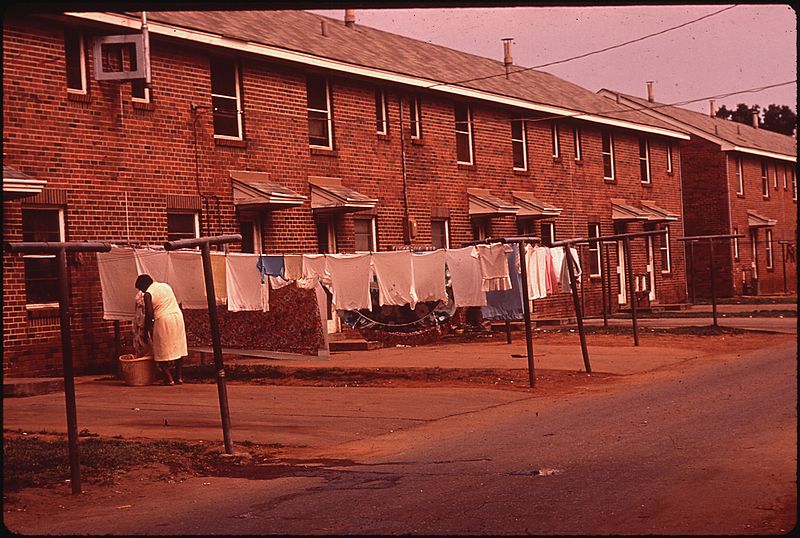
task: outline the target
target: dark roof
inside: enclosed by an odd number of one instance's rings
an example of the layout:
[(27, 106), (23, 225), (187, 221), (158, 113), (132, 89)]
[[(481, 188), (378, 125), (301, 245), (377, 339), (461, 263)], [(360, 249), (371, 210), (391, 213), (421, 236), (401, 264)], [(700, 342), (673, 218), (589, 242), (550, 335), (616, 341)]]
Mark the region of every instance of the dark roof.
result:
[(611, 90), (601, 90), (618, 95), (635, 103), (639, 106), (649, 109), (654, 113), (661, 114), (736, 146), (788, 155), (797, 157), (797, 142), (794, 137), (726, 119), (712, 117), (706, 113), (701, 113), (670, 105), (664, 104)]
[[(346, 27), (342, 21), (299, 10), (277, 10), (263, 11), (250, 10), (246, 11), (148, 11), (148, 20), (270, 46), (395, 73), (450, 83), (500, 74), (491, 78), (462, 83), (458, 86), (524, 100), (532, 103), (566, 108), (570, 110), (676, 131), (670, 125), (598, 95), (591, 91), (542, 71), (534, 70), (515, 72), (521, 66), (513, 66), (510, 78), (505, 78), (503, 62), (482, 57), (356, 24), (353, 28)], [(327, 37), (321, 34), (321, 21), (327, 21)], [(498, 57), (501, 51), (498, 43)]]

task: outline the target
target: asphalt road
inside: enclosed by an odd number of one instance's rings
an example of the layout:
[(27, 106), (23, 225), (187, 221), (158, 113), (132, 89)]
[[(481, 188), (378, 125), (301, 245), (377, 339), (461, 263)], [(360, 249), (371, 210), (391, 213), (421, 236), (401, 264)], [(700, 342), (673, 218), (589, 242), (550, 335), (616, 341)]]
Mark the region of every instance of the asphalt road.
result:
[(455, 415), (398, 432), (337, 446), (319, 459), (248, 470), (245, 478), (196, 478), (177, 484), (144, 486), (125, 510), (96, 504), (53, 516), (22, 532), (69, 534), (481, 534), (756, 534), (789, 532), (796, 520), (797, 358), (794, 343), (746, 354), (698, 359), (555, 398), (531, 398), (507, 402), (487, 409)]

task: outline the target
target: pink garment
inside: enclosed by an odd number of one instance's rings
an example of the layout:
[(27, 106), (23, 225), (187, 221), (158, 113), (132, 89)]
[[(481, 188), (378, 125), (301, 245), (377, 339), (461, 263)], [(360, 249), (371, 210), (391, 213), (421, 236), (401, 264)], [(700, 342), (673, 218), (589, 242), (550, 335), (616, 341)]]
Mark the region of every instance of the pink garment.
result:
[(454, 298), (455, 306), (486, 306), (486, 293), (482, 290), (483, 280), (476, 247), (472, 246), (459, 249), (446, 249), (446, 262), (450, 277), (451, 286)]
[(372, 305), (370, 290), (371, 270), (371, 258), (369, 253), (361, 254), (325, 254), (327, 272), (330, 276), (333, 297), (332, 302), (337, 310), (348, 310), (371, 309)]
[(508, 270), (508, 264), (506, 254), (506, 246), (501, 243), (495, 243), (487, 245), (478, 245), (477, 248), (481, 271), (482, 279), (482, 287), (483, 291), (503, 291), (511, 289), (511, 282)]
[(371, 254), (371, 263), (378, 285), (380, 305), (396, 305), (400, 306), (408, 304), (412, 309), (416, 307), (417, 297), (414, 287), (414, 282), (411, 250), (403, 251), (375, 252)]

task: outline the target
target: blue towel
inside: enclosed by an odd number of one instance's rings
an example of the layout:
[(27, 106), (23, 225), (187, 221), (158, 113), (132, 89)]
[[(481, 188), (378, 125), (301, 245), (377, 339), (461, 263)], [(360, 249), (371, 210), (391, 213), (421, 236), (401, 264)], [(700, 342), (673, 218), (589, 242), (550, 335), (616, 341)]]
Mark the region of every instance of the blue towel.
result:
[(282, 255), (260, 255), (256, 266), (261, 275), (261, 283), (265, 283), (265, 276), (284, 276), (284, 260)]
[(512, 288), (511, 290), (497, 291), (490, 291), (486, 293), (487, 305), (481, 307), (481, 311), (483, 319), (496, 320), (523, 320), (523, 307), (522, 296), (521, 277), (516, 268), (516, 261), (518, 257), (518, 248), (513, 248), (512, 252), (507, 253), (507, 257)]

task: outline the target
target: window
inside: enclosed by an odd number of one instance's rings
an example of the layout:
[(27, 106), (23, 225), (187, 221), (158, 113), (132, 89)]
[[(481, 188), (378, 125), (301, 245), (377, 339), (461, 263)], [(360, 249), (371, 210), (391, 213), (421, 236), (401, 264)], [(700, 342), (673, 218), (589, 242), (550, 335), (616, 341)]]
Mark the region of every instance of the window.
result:
[(332, 137), (332, 119), (330, 94), (328, 80), (323, 77), (309, 75), (307, 78), (307, 99), (308, 115), (309, 145), (313, 147), (319, 147), (329, 149), (333, 149)]
[(449, 219), (431, 219), (431, 230), (432, 244), (435, 248), (440, 249), (449, 248)]
[(518, 235), (523, 236), (535, 236), (536, 234), (534, 227), (535, 220), (531, 218), (519, 219), (521, 218), (517, 217), (517, 229)]
[(559, 126), (557, 121), (551, 121), (551, 136), (552, 150), (553, 158), (559, 158), (560, 156)]
[(581, 132), (580, 127), (576, 125), (573, 129), (574, 154), (574, 160), (578, 161), (582, 160)]
[(741, 157), (736, 157), (735, 160), (736, 169), (737, 189), (737, 195), (744, 195), (744, 186), (743, 169), (743, 165)]
[(354, 228), (355, 250), (358, 252), (363, 252), (376, 251), (377, 240), (376, 227), (376, 221), (375, 217), (365, 218), (358, 218), (354, 217)]
[(775, 164), (773, 170), (773, 179), (774, 189), (778, 191), (778, 166), (779, 165)]
[(238, 65), (235, 61), (223, 58), (211, 58), (210, 64), (212, 103), (214, 133), (215, 137), (231, 139), (242, 139), (241, 97), (240, 92)]
[(513, 170), (527, 170), (526, 126), (525, 120), (511, 120), (511, 127), (512, 148), (513, 162)]
[(167, 241), (173, 241), (181, 239), (195, 238), (199, 237), (199, 215), (195, 212), (188, 212), (168, 211), (167, 216)]
[(473, 135), (471, 110), (469, 106), (465, 104), (455, 104), (455, 122), (457, 162), (467, 164), (473, 164), (473, 156), (472, 139)]
[(645, 138), (639, 138), (639, 154), (640, 176), (641, 183), (647, 184), (651, 184), (650, 165), (650, 152), (649, 141)]
[(555, 224), (552, 222), (541, 222), (541, 233), (542, 245), (550, 247), (555, 241)]
[(792, 197), (793, 201), (797, 201), (797, 190), (796, 177), (795, 170), (792, 168), (790, 171), (791, 176), (792, 192), (793, 192)]
[(410, 99), (410, 125), (411, 139), (421, 139), (421, 116), (420, 99), (416, 96)]
[[(50, 304), (58, 302), (59, 298), (58, 293), (59, 288), (58, 277), (58, 262), (55, 254), (38, 255), (24, 254), (23, 258), (25, 277), (26, 301), (28, 305)], [(26, 242), (58, 242), (65, 241), (63, 215), (63, 210), (56, 208), (22, 208), (22, 240)]]
[(385, 135), (388, 134), (388, 111), (385, 91), (381, 89), (376, 89), (375, 94), (376, 124), (376, 133)]
[(783, 181), (783, 186), (784, 190), (788, 190), (787, 177), (787, 168), (784, 164), (783, 169), (783, 174), (782, 172)]
[[(602, 276), (600, 242), (590, 242), (588, 247), (589, 255), (589, 260), (590, 276)], [(590, 223), (588, 226), (588, 235), (589, 239), (600, 236), (600, 225), (596, 223)]]
[(761, 172), (762, 194), (763, 198), (769, 198), (770, 192), (769, 194), (768, 181), (768, 174), (767, 165), (766, 161), (761, 161)]
[(615, 178), (614, 160), (613, 139), (610, 131), (602, 131), (602, 155), (603, 161), (604, 179), (609, 180), (614, 180)]
[(85, 43), (83, 34), (76, 30), (66, 30), (64, 36), (64, 41), (66, 65), (66, 71), (67, 91), (71, 93), (87, 94), (87, 83)]
[(671, 142), (667, 142), (666, 145), (667, 170), (668, 174), (673, 172), (673, 147)]
[[(739, 252), (739, 238), (734, 236), (733, 241), (734, 257), (737, 261), (740, 257)], [(734, 227), (733, 232), (735, 235), (739, 233), (737, 227)]]
[(765, 241), (766, 267), (768, 269), (772, 269), (774, 266), (773, 252), (772, 237), (772, 230), (769, 229), (765, 230), (766, 234)]
[(665, 226), (664, 229), (667, 233), (659, 236), (660, 240), (659, 248), (661, 256), (661, 273), (671, 273), (670, 233), (669, 226)]
[[(133, 101), (149, 103), (150, 101), (150, 89), (146, 87), (145, 79), (131, 79), (131, 94)], [(133, 46), (129, 46), (130, 69), (133, 71), (137, 70), (138, 66), (135, 47)]]

